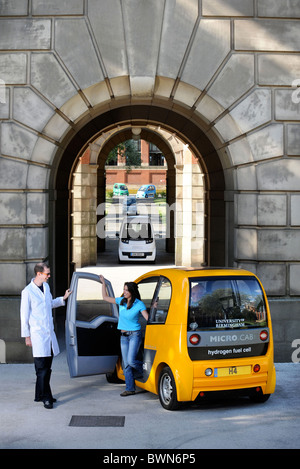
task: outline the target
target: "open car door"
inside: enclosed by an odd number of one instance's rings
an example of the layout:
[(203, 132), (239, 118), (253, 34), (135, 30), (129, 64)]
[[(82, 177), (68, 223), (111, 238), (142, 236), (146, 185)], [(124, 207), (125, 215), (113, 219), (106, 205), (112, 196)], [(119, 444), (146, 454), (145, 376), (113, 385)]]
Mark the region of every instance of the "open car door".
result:
[[(114, 371), (120, 352), (120, 346), (119, 331), (117, 330), (118, 316), (118, 309), (117, 305), (105, 302), (102, 297), (102, 285), (98, 275), (86, 272), (75, 272), (72, 277), (70, 288), (72, 292), (68, 300), (65, 330), (66, 340), (67, 359), (71, 378), (88, 375), (110, 373)], [(110, 282), (106, 280), (106, 285), (107, 291), (110, 296), (114, 296), (112, 286)]]

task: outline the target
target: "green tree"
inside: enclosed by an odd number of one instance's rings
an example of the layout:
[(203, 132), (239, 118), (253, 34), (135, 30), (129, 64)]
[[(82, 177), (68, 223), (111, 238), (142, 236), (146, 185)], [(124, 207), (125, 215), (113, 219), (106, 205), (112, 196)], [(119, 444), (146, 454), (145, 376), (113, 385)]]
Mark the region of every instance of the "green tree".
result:
[(135, 144), (133, 140), (128, 140), (118, 145), (110, 152), (107, 159), (107, 164), (116, 163), (118, 158), (118, 154), (120, 154), (122, 158), (126, 158), (125, 164), (130, 167), (133, 166), (141, 166), (141, 157), (139, 152), (137, 149)]

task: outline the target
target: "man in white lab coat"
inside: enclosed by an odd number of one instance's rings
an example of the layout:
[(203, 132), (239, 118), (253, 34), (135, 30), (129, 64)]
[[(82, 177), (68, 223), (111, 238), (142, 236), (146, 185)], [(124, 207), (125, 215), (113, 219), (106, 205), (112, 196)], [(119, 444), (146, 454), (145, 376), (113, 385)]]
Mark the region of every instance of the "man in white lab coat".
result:
[(71, 291), (67, 289), (64, 296), (53, 299), (47, 281), (50, 276), (50, 267), (45, 263), (37, 263), (34, 269), (35, 277), (23, 290), (21, 296), (21, 336), (25, 338), (25, 342), (27, 346), (32, 347), (36, 374), (35, 401), (40, 401), (44, 402), (44, 407), (48, 409), (53, 408), (53, 404), (56, 400), (53, 398), (50, 386), (51, 366), (53, 357), (59, 353), (59, 348), (54, 328), (52, 313), (52, 308), (63, 306)]

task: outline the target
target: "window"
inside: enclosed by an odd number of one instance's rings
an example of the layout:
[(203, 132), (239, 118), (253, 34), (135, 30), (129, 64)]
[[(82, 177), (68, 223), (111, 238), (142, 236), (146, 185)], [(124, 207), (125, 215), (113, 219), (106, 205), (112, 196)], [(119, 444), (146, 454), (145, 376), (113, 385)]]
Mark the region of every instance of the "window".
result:
[(267, 318), (263, 293), (257, 280), (253, 277), (235, 277), (229, 278), (215, 277), (213, 278), (194, 278), (190, 280), (190, 295), (188, 325), (188, 330), (206, 329), (206, 328), (218, 330), (223, 329), (234, 329), (260, 327), (267, 327)]
[(99, 316), (113, 316), (113, 313), (111, 305), (102, 299), (102, 284), (90, 279), (79, 278), (78, 281), (76, 295), (76, 320), (78, 321), (91, 322), (95, 318)]
[(160, 166), (164, 165), (164, 156), (161, 152), (154, 144), (150, 143), (149, 146), (149, 165), (152, 166)]
[(171, 295), (172, 291), (170, 281), (166, 277), (160, 276), (154, 276), (141, 281), (138, 285), (141, 298), (145, 305), (149, 314), (148, 324), (164, 324), (166, 319), (171, 299)]
[(129, 223), (125, 223), (121, 234), (121, 239), (128, 240), (148, 240), (152, 238), (153, 237), (150, 223), (136, 223), (133, 222)]
[(166, 320), (169, 307), (171, 299), (172, 290), (170, 281), (165, 277), (160, 276), (160, 280), (153, 299), (151, 306), (149, 319), (149, 323), (154, 324), (164, 324)]
[(159, 276), (155, 276), (155, 277), (146, 278), (139, 283), (138, 286), (141, 299), (144, 303), (149, 314), (156, 288), (159, 280)]

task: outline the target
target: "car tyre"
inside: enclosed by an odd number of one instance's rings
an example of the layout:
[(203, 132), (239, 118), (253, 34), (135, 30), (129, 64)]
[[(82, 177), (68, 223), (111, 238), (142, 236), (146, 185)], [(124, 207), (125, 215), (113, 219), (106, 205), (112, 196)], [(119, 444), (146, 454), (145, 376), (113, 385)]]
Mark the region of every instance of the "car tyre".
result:
[(261, 393), (255, 394), (254, 393), (249, 396), (251, 401), (254, 403), (264, 403), (270, 398), (270, 394), (265, 394)]
[(177, 393), (175, 381), (174, 377), (170, 368), (165, 366), (161, 372), (159, 377), (158, 386), (158, 393), (160, 402), (163, 408), (167, 410), (175, 410), (179, 407), (179, 403), (177, 400)]
[(124, 381), (119, 378), (118, 378), (116, 369), (111, 373), (106, 373), (106, 379), (108, 383), (119, 384), (124, 384)]

